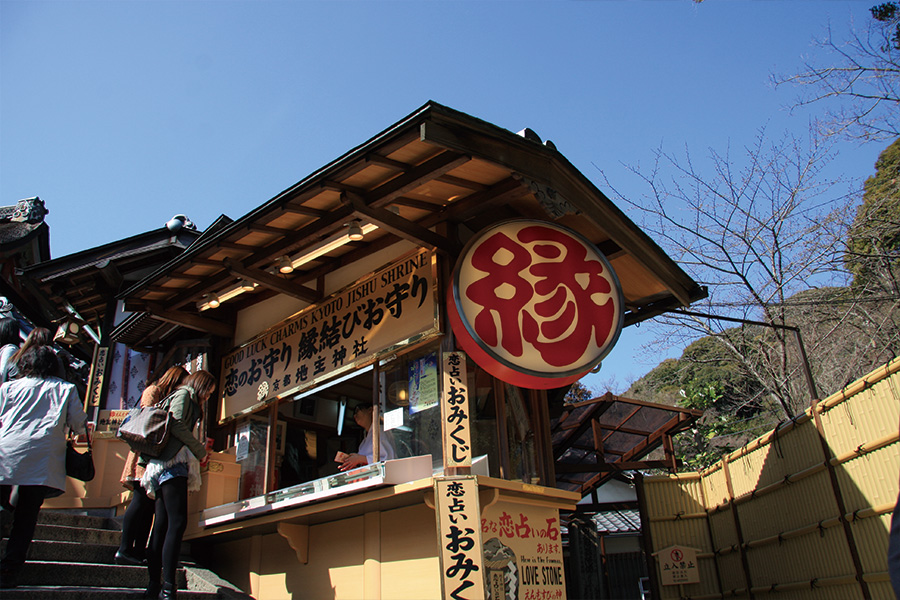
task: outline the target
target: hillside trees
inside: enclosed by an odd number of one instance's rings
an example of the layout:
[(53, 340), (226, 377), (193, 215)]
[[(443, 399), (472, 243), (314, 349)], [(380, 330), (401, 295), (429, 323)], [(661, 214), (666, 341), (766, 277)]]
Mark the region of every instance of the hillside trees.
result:
[(710, 319), (672, 314), (659, 318), (669, 340), (680, 337), (684, 343), (699, 336), (713, 336), (729, 355), (743, 375), (755, 382), (761, 392), (756, 400), (761, 406), (773, 401), (785, 417), (792, 417), (809, 405), (809, 395), (803, 379), (796, 377), (800, 367), (792, 334), (779, 327), (791, 326), (787, 299), (797, 293), (830, 283), (842, 249), (842, 227), (846, 224), (852, 201), (839, 181), (825, 176), (823, 172), (831, 157), (832, 140), (812, 133), (806, 141), (789, 135), (773, 142), (761, 131), (754, 143), (737, 156), (710, 150), (706, 168), (702, 168), (687, 151), (683, 157), (657, 150), (654, 165), (649, 171), (631, 169), (645, 184), (646, 194), (633, 200), (619, 195), (620, 201), (636, 210), (644, 228), (700, 283), (709, 286), (709, 298), (694, 309), (718, 315), (763, 322), (776, 327), (736, 326)]
[[(840, 268), (845, 266), (844, 286), (809, 286), (786, 296), (780, 305), (785, 322), (797, 326), (803, 333), (820, 390), (826, 394), (837, 390), (900, 353), (900, 295), (896, 286), (900, 264), (900, 139), (880, 154), (874, 175), (866, 181), (863, 202), (858, 206), (838, 200), (830, 214), (835, 217), (832, 225), (817, 232), (819, 236), (828, 235), (831, 242), (819, 241), (822, 247), (831, 246), (836, 258), (822, 268), (833, 270), (833, 279), (841, 280)], [(769, 392), (746, 366), (747, 357), (737, 357), (732, 349), (743, 347), (750, 356), (774, 341), (773, 332), (760, 327), (724, 327), (719, 333), (701, 338), (687, 346), (681, 358), (666, 360), (633, 384), (625, 394), (642, 399), (704, 410), (704, 415), (691, 431), (679, 435), (674, 442), (678, 456), (691, 468), (701, 468), (713, 463), (723, 454), (738, 447), (775, 425), (786, 415), (775, 412), (765, 400)], [(742, 339), (754, 337), (760, 346), (742, 346)], [(800, 387), (799, 373), (794, 373), (795, 386)], [(789, 357), (788, 364), (796, 364), (796, 358)], [(840, 216), (853, 220), (840, 223)], [(719, 302), (720, 311), (729, 308)]]

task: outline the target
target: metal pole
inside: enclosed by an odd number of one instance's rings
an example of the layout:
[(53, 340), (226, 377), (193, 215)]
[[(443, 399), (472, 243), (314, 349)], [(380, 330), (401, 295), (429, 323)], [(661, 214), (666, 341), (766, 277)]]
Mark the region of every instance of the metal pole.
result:
[(802, 340), (799, 328), (794, 326), (776, 324), (750, 320), (727, 317), (683, 310), (670, 311), (673, 313), (737, 323), (791, 331), (795, 334), (800, 355), (801, 363), (810, 393), (811, 400), (814, 402), (818, 399), (818, 395), (805, 349)]

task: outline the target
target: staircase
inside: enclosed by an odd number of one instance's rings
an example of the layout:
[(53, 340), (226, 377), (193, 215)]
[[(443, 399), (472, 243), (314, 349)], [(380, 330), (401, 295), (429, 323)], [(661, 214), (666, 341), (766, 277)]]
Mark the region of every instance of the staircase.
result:
[[(61, 600), (108, 600), (140, 598), (148, 583), (147, 567), (115, 565), (113, 560), (121, 536), (121, 520), (107, 517), (80, 515), (65, 511), (42, 510), (25, 566), (19, 576), (17, 588), (0, 591), (1, 600), (30, 600), (34, 599)], [(235, 600), (252, 600), (251, 596), (245, 594), (211, 572), (183, 557), (177, 580), (179, 600), (210, 600), (220, 598)]]

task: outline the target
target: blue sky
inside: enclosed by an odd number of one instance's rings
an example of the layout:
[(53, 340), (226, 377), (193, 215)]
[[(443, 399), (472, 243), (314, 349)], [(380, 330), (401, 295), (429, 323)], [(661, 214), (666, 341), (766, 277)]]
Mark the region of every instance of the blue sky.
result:
[[(809, 118), (823, 109), (787, 111), (796, 91), (770, 86), (770, 74), (798, 71), (803, 56), (817, 54), (811, 42), (829, 23), (838, 34), (867, 21), (870, 2), (705, 0), (557, 2), (256, 1), (132, 2), (1, 0), (0, 5), (0, 206), (37, 194), (46, 202), (54, 258), (159, 227), (174, 214), (185, 213), (203, 229), (222, 213), (236, 219), (431, 99), (513, 131), (530, 126), (604, 190), (598, 166), (620, 192), (638, 194), (639, 185), (622, 165), (649, 164), (657, 147), (703, 155), (707, 148), (744, 147), (763, 125), (771, 132), (805, 132)], [(639, 349), (647, 339), (646, 328), (626, 330), (592, 385), (614, 378), (621, 389), (661, 360)], [(870, 176), (882, 144), (858, 146), (848, 142), (840, 146), (833, 168), (850, 177)]]

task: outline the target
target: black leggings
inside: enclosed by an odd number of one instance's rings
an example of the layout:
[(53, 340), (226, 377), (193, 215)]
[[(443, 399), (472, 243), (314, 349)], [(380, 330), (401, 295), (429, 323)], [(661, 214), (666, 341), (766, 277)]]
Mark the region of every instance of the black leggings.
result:
[(138, 481), (134, 482), (132, 499), (124, 514), (122, 535), (118, 552), (140, 559), (145, 558), (147, 543), (154, 516), (154, 501), (147, 496), (145, 491)]
[[(41, 506), (45, 498), (54, 489), (41, 485), (18, 485), (18, 498), (13, 515), (12, 527), (5, 552), (0, 560), (0, 571), (7, 573), (16, 573), (25, 562), (27, 552), (33, 538)], [(2, 485), (0, 491), (3, 505), (8, 507), (12, 486)]]
[(151, 582), (158, 582), (161, 570), (164, 583), (176, 584), (176, 575), (181, 544), (187, 523), (188, 477), (176, 477), (162, 483), (156, 492), (155, 509), (155, 517), (148, 549), (148, 567)]

